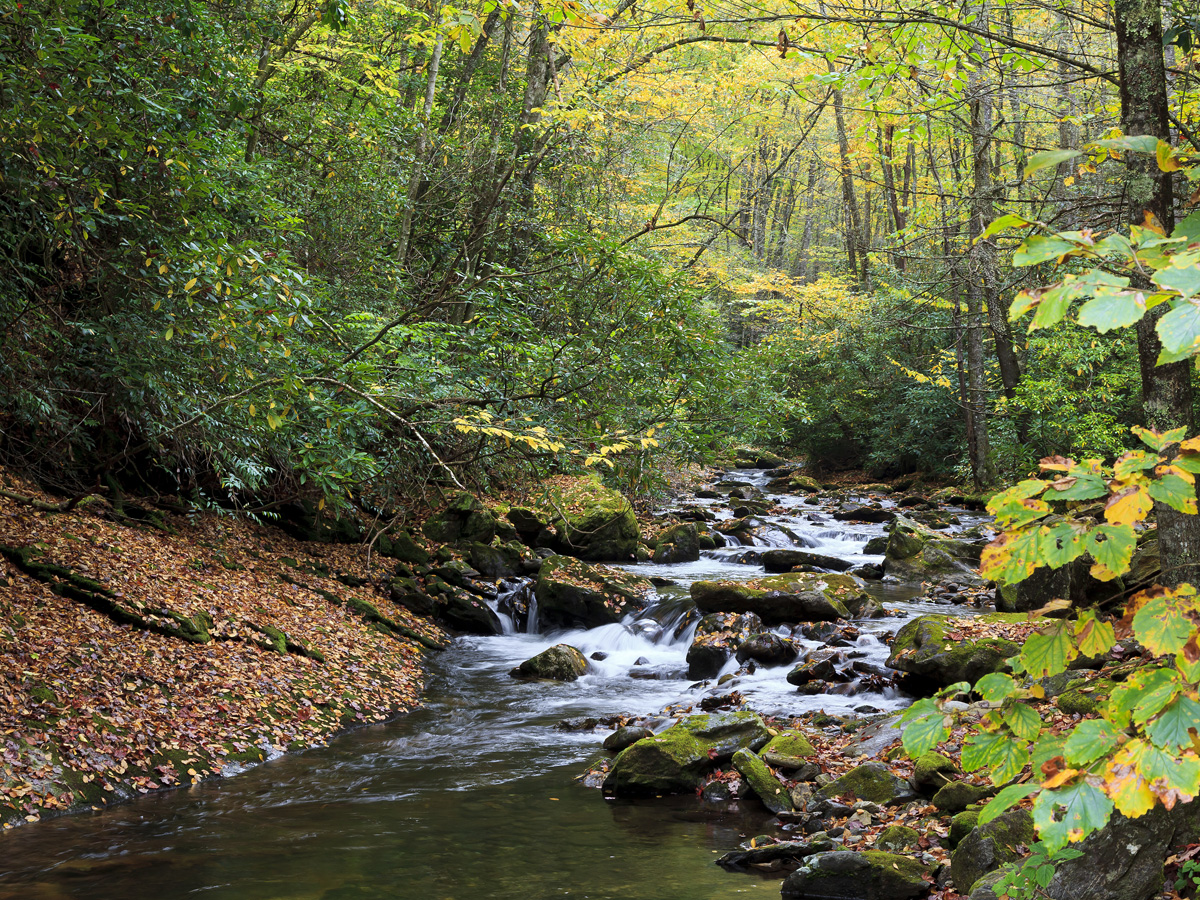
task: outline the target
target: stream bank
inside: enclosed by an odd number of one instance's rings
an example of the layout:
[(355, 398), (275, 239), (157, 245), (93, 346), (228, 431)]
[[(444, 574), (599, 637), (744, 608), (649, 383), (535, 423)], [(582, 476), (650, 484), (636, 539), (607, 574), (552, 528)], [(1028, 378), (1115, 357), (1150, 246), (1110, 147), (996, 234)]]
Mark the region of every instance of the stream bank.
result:
[[(698, 803), (695, 797), (609, 801), (574, 783), (609, 730), (601, 721), (637, 719), (662, 727), (712, 698), (737, 693), (741, 704), (780, 718), (800, 716), (819, 746), (832, 755), (856, 729), (845, 725), (905, 706), (907, 697), (892, 684), (863, 684), (804, 696), (786, 678), (790, 667), (743, 667), (732, 657), (708, 680), (689, 679), (687, 653), (698, 617), (688, 608), (689, 586), (696, 581), (750, 581), (763, 576), (762, 552), (797, 547), (862, 568), (882, 564), (882, 553), (865, 553), (870, 541), (884, 537), (884, 523), (833, 517), (845, 509), (897, 509), (894, 499), (873, 502), (867, 491), (810, 502), (805, 494), (768, 494), (749, 543), (737, 538), (689, 562), (628, 564), (626, 571), (658, 580), (657, 601), (625, 622), (543, 633), (527, 605), (523, 631), (494, 603), (500, 634), (460, 637), (450, 651), (432, 657), (426, 708), (389, 725), (347, 735), (333, 745), (260, 765), (236, 780), (165, 794), (90, 816), (61, 819), (5, 838), (23, 864), (0, 875), (0, 886), (23, 895), (114, 897), (155, 880), (220, 896), (463, 896), (486, 883), (489, 896), (553, 896), (578, 891), (594, 897), (779, 896), (778, 873), (765, 880), (713, 867), (712, 859), (762, 832), (773, 817), (751, 797), (717, 804)], [(846, 660), (881, 667), (889, 655), (888, 638), (902, 623), (967, 596), (961, 589), (926, 596), (919, 585), (875, 582), (870, 589), (895, 615), (860, 621)], [(567, 685), (509, 679), (509, 669), (559, 641), (572, 644), (595, 658), (589, 675)], [(701, 497), (679, 511), (744, 532), (733, 507), (749, 502), (774, 476), (759, 471), (730, 473), (718, 497)], [(779, 625), (805, 653), (821, 649), (830, 635)], [(583, 836), (560, 853), (563, 828), (585, 823)], [(305, 846), (304, 862), (294, 863), (295, 840)], [(415, 887), (394, 892), (397, 877)], [(520, 874), (505, 858), (520, 858)], [(730, 490), (752, 495), (728, 500)], [(954, 530), (978, 524), (960, 519)]]

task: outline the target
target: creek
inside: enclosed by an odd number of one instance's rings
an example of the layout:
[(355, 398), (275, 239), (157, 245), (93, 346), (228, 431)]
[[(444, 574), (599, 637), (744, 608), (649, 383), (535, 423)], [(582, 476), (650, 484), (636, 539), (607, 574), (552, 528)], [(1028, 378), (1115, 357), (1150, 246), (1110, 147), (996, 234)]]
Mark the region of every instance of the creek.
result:
[[(121, 900), (194, 896), (222, 900), (539, 900), (562, 897), (632, 900), (778, 898), (779, 878), (726, 872), (712, 863), (716, 856), (761, 831), (772, 817), (754, 801), (713, 808), (691, 796), (638, 801), (609, 801), (574, 780), (599, 752), (606, 730), (559, 730), (560, 720), (626, 714), (654, 716), (670, 705), (695, 705), (706, 695), (737, 690), (763, 714), (798, 715), (811, 710), (864, 714), (897, 709), (909, 701), (895, 690), (802, 697), (785, 679), (789, 667), (759, 669), (721, 685), (697, 685), (686, 677), (685, 655), (694, 627), (685, 588), (695, 579), (754, 579), (763, 567), (734, 561), (748, 548), (724, 548), (688, 564), (627, 566), (633, 571), (674, 581), (660, 589), (660, 601), (638, 621), (583, 631), (459, 638), (446, 653), (432, 655), (424, 708), (393, 722), (352, 732), (323, 747), (270, 760), (234, 777), (149, 796), (94, 813), (61, 817), (0, 836), (0, 900)], [(758, 540), (773, 546), (803, 546), (857, 563), (879, 562), (862, 548), (883, 526), (841, 523), (792, 496), (771, 496), (787, 512), (761, 518), (770, 526)], [(945, 609), (918, 599), (916, 588), (874, 583), (869, 590), (899, 615), (861, 623), (857, 651), (866, 662), (882, 665), (888, 650), (882, 638), (916, 614)], [(525, 683), (507, 677), (512, 666), (559, 641), (606, 657), (574, 683)], [(762, 484), (762, 473), (735, 472), (729, 478)]]

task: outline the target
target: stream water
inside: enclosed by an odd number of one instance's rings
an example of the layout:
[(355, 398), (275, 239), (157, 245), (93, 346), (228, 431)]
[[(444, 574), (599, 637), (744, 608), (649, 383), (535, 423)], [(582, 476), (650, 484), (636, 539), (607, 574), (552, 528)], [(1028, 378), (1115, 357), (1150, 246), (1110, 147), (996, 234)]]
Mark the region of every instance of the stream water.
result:
[[(722, 871), (714, 857), (762, 830), (770, 816), (756, 803), (711, 808), (692, 797), (611, 802), (573, 780), (599, 752), (605, 731), (564, 731), (553, 726), (565, 718), (619, 714), (655, 715), (671, 704), (694, 704), (707, 694), (737, 689), (760, 712), (795, 715), (815, 709), (870, 712), (898, 708), (908, 701), (892, 690), (848, 696), (801, 696), (784, 680), (788, 667), (758, 670), (719, 687), (688, 681), (684, 658), (694, 626), (679, 626), (686, 586), (696, 579), (759, 577), (763, 568), (733, 561), (742, 550), (727, 547), (690, 564), (629, 566), (640, 573), (671, 578), (678, 587), (661, 589), (661, 605), (640, 621), (577, 632), (461, 638), (450, 651), (433, 656), (424, 709), (391, 723), (355, 731), (325, 747), (272, 760), (235, 777), (149, 797), (99, 812), (55, 819), (0, 835), (0, 900), (121, 900), (194, 896), (224, 900), (540, 900), (565, 896), (601, 900), (705, 900), (779, 896), (779, 879)], [(862, 554), (863, 544), (883, 527), (835, 522), (793, 497), (771, 498), (788, 507), (787, 515), (761, 517), (773, 526), (759, 540), (777, 546), (801, 545), (857, 562), (879, 562)], [(512, 666), (559, 641), (606, 655), (587, 676), (568, 684), (522, 683), (506, 676)], [(910, 588), (875, 584), (870, 590), (900, 616), (862, 623), (857, 653), (881, 666), (888, 650), (880, 638), (914, 615), (935, 610)], [(762, 474), (739, 472), (729, 477), (761, 484)]]

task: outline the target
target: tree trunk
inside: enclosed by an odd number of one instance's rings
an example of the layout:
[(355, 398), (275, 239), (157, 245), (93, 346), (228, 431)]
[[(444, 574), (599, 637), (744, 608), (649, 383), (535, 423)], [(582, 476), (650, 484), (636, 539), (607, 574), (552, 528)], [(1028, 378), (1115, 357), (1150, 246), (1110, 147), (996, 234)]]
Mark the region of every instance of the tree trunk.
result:
[[(1114, 0), (1120, 91), (1122, 129), (1126, 135), (1152, 135), (1164, 140), (1170, 140), (1167, 96), (1163, 53), (1161, 9), (1157, 0)], [(1167, 311), (1164, 303), (1148, 313), (1136, 326), (1146, 425), (1159, 431), (1186, 426), (1190, 435), (1194, 426), (1190, 360), (1156, 366), (1161, 346), (1154, 328), (1159, 317)], [(1164, 584), (1200, 583), (1200, 516), (1179, 513), (1164, 504), (1155, 503)], [(1172, 185), (1169, 174), (1160, 172), (1152, 156), (1127, 152), (1128, 181), (1126, 193), (1128, 200), (1127, 221), (1142, 225), (1147, 214), (1155, 215), (1168, 235), (1174, 228)], [(1150, 290), (1153, 286), (1140, 273), (1134, 275), (1133, 286)]]
[[(443, 36), (439, 33), (430, 60), (427, 80), (427, 84), (420, 125), (406, 200), (397, 250), (397, 260), (402, 266), (406, 264), (409, 252), (413, 219), (424, 174), (430, 129), (430, 120), (433, 104), (436, 94), (436, 85), (443, 45)], [(440, 11), (434, 21), (440, 24)]]
[[(863, 231), (853, 183), (853, 178), (849, 155), (849, 144), (843, 114), (843, 96), (840, 89), (835, 89), (833, 95), (836, 130), (839, 146), (843, 200), (847, 209), (846, 220), (846, 237), (847, 251), (852, 273), (862, 288), (869, 289), (869, 265), (862, 237)], [(855, 259), (856, 253), (860, 258), (861, 270), (856, 266)]]
[[(990, 85), (985, 81), (980, 68), (971, 71), (968, 92), (971, 127), (973, 184), (969, 228), (970, 246), (968, 252), (968, 334), (969, 340), (973, 296), (985, 308), (995, 345), (1004, 393), (1011, 402), (1015, 397), (1015, 391), (1021, 375), (1019, 362), (1014, 349), (1005, 306), (999, 296), (998, 286), (999, 279), (996, 247), (992, 240), (978, 241), (979, 236), (995, 217), (995, 195), (996, 187), (991, 152), (994, 122)], [(1025, 441), (1025, 417), (1019, 417), (1017, 425), (1019, 441)], [(982, 4), (980, 19), (987, 22), (987, 8)], [(975, 44), (976, 52), (983, 53), (987, 49)]]

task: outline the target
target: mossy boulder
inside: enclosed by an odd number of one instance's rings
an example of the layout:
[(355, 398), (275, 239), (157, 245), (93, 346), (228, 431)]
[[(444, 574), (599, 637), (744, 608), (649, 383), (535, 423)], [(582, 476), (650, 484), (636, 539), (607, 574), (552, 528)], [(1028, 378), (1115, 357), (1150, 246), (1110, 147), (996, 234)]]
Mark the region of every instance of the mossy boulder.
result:
[[(959, 622), (954, 617), (943, 615), (928, 615), (919, 617), (907, 623), (897, 632), (886, 665), (890, 668), (913, 675), (939, 686), (947, 686), (962, 681), (974, 682), (984, 675), (1005, 669), (1007, 659), (1019, 651), (1019, 644), (1003, 638), (964, 639), (950, 636)], [(1027, 617), (1019, 614), (997, 614), (987, 619), (1000, 623), (1027, 622)]]
[(965, 781), (954, 781), (943, 786), (934, 794), (931, 802), (939, 811), (945, 814), (952, 814), (960, 812), (977, 803), (992, 796), (995, 792), (995, 788), (988, 785), (979, 785)]
[(566, 644), (557, 644), (526, 660), (509, 672), (511, 677), (526, 680), (574, 681), (587, 672), (588, 666), (587, 660), (577, 648)]
[(1023, 809), (1013, 809), (985, 824), (975, 827), (957, 846), (952, 855), (951, 874), (956, 890), (961, 894), (968, 894), (980, 877), (1006, 863), (1014, 861), (1022, 856), (1024, 847), (1033, 842), (1034, 836), (1033, 820), (1029, 812)]
[(419, 616), (429, 616), (435, 613), (435, 603), (422, 589), (421, 585), (413, 577), (394, 578), (390, 584), (390, 596), (393, 601)]
[(793, 807), (789, 792), (764, 761), (753, 752), (747, 749), (740, 749), (732, 756), (732, 765), (743, 777), (752, 791), (771, 812), (776, 813), (791, 811)]
[(793, 475), (789, 478), (789, 485), (792, 490), (807, 493), (818, 493), (823, 490), (822, 486), (816, 480), (811, 477), (797, 474)]
[(974, 585), (982, 583), (975, 569), (979, 563), (982, 547), (980, 543), (964, 541), (948, 537), (908, 517), (896, 516), (889, 526), (888, 542), (885, 552), (884, 569), (886, 573), (903, 581), (935, 581)]
[(816, 750), (805, 736), (797, 731), (785, 731), (774, 736), (767, 745), (763, 747), (759, 754), (764, 762), (774, 767), (786, 769), (797, 769), (804, 765), (808, 760), (816, 755)]
[(787, 572), (799, 566), (812, 566), (837, 572), (841, 572), (851, 568), (853, 564), (839, 558), (804, 550), (785, 548), (776, 548), (762, 552), (762, 563), (767, 572)]
[(543, 561), (535, 588), (540, 614), (545, 622), (554, 627), (591, 627), (618, 622), (629, 612), (642, 608), (653, 594), (654, 588), (648, 580), (619, 569), (603, 566), (593, 566), (569, 556), (552, 556)]
[(916, 846), (920, 840), (920, 834), (916, 829), (902, 825), (893, 825), (886, 828), (881, 832), (876, 840), (875, 845), (878, 849), (891, 852), (903, 850)]
[(632, 505), (623, 495), (602, 485), (597, 479), (584, 479), (565, 491), (555, 504), (557, 514), (553, 521), (558, 551), (590, 561), (627, 560), (634, 557), (639, 537), (639, 528)]
[(906, 779), (901, 778), (889, 770), (886, 765), (878, 762), (868, 762), (853, 769), (828, 784), (819, 791), (817, 796), (823, 799), (830, 799), (852, 794), (857, 799), (887, 805), (897, 805), (916, 799), (917, 795)]
[(658, 537), (655, 550), (652, 558), (654, 563), (668, 564), (695, 561), (700, 558), (700, 544), (696, 524), (689, 522), (685, 522), (668, 528)]
[(604, 793), (612, 797), (691, 792), (701, 787), (710, 768), (730, 760), (739, 749), (756, 750), (765, 745), (772, 737), (760, 717), (752, 712), (739, 711), (719, 714), (689, 716), (655, 736), (636, 741), (616, 757), (603, 785)]
[(1106, 677), (1090, 680), (1080, 679), (1069, 684), (1066, 689), (1058, 696), (1056, 701), (1059, 709), (1066, 714), (1085, 716), (1094, 714), (1098, 711), (1099, 705), (1107, 700), (1115, 687), (1115, 683)]
[(486, 544), (492, 541), (496, 533), (495, 517), (478, 499), (468, 492), (464, 491), (454, 495), (444, 509), (427, 520), (422, 530), (429, 539), (443, 544), (461, 541), (475, 541)]
[(461, 543), (457, 546), (466, 556), (471, 566), (481, 574), (489, 578), (498, 578), (520, 574), (523, 569), (523, 556), (519, 544), (485, 544), (473, 541)]
[(826, 621), (851, 617), (844, 601), (865, 593), (862, 582), (853, 576), (811, 573), (791, 573), (764, 577), (751, 582), (716, 581), (697, 581), (691, 587), (691, 596), (701, 612), (754, 612), (767, 624)]
[(977, 825), (982, 808), (976, 807), (967, 809), (954, 815), (951, 819), (947, 842), (950, 849), (954, 849)]
[(816, 854), (805, 859), (802, 866), (788, 876), (781, 888), (783, 900), (907, 900), (921, 896), (929, 890), (931, 882), (929, 869), (917, 860), (901, 855), (875, 850), (863, 851), (835, 851)]
[(472, 634), (495, 635), (503, 633), (502, 623), (494, 611), (482, 600), (463, 588), (441, 582), (436, 585), (438, 591), (435, 595), (431, 587), (430, 592), (433, 601), (435, 618), (456, 630)]
[(738, 448), (735, 454), (737, 467), (741, 468), (764, 469), (774, 469), (785, 465), (788, 461), (780, 456), (769, 451), (759, 450), (748, 448)]
[(376, 543), (376, 549), (380, 555), (394, 559), (404, 563), (423, 565), (429, 562), (430, 558), (429, 552), (415, 542), (411, 535), (405, 529), (394, 529), (393, 531), (380, 534)]
[(936, 751), (928, 751), (917, 758), (914, 762), (912, 782), (917, 789), (930, 796), (960, 775), (959, 768), (950, 758)]
[(689, 678), (696, 679), (710, 678), (716, 676), (741, 645), (753, 635), (761, 632), (763, 628), (762, 620), (755, 614), (712, 613), (703, 617), (698, 624), (686, 656)]

